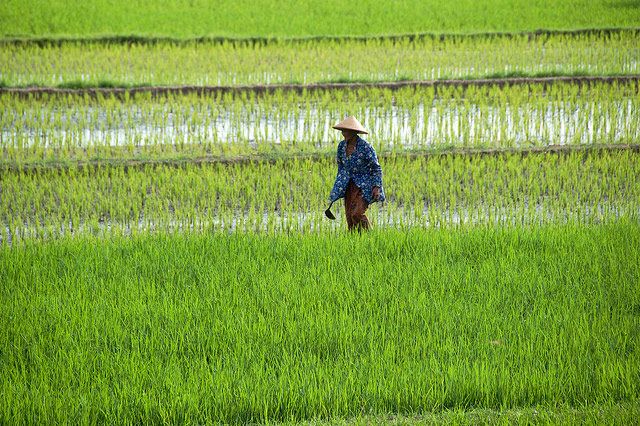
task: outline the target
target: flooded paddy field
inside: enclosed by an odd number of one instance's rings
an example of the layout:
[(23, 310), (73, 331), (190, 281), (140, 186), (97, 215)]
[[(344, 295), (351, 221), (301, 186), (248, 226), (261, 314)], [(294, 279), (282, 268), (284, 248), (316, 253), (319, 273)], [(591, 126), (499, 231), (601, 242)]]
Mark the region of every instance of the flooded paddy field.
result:
[[(341, 202), (333, 206), (339, 220), (331, 221), (324, 217), (329, 190), (336, 172), (335, 161), (331, 158), (247, 162), (235, 164), (112, 166), (61, 169), (5, 170), (0, 173), (3, 198), (0, 220), (3, 230), (3, 242), (36, 238), (50, 239), (68, 235), (135, 234), (149, 232), (207, 232), (302, 233), (333, 232), (344, 227)], [(560, 153), (507, 153), (489, 156), (457, 154), (413, 158), (404, 156), (381, 158), (388, 197), (383, 205), (373, 205), (368, 213), (376, 227), (406, 228), (417, 227), (462, 227), (480, 225), (528, 226), (556, 223), (595, 224), (627, 218), (637, 220), (640, 213), (640, 155), (631, 150)]]
[(419, 87), (396, 90), (370, 88), (354, 90), (320, 90), (300, 94), (287, 91), (260, 94), (243, 92), (206, 95), (167, 96), (153, 97), (149, 94), (139, 94), (123, 99), (109, 96), (89, 98), (78, 95), (46, 95), (37, 99), (25, 99), (21, 96), (6, 94), (0, 96), (0, 145), (7, 159), (35, 160), (39, 158), (66, 157), (80, 158), (107, 152), (114, 147), (122, 147), (124, 155), (134, 156), (133, 152), (152, 155), (154, 151), (183, 151), (192, 155), (239, 155), (266, 152), (332, 152), (340, 136), (331, 128), (348, 110), (362, 118), (370, 133), (367, 139), (379, 151), (401, 151), (448, 147), (526, 147), (551, 145), (630, 144), (640, 139), (640, 100), (637, 82), (624, 83), (593, 83), (578, 87), (562, 83), (548, 87), (537, 84), (501, 87), (436, 88)]

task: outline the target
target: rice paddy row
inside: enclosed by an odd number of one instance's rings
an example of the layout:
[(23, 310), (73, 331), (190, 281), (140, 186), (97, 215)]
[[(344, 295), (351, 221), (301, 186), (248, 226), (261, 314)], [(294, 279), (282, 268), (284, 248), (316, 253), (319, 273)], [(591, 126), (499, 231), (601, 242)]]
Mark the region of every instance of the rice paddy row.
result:
[(552, 34), (543, 36), (513, 35), (474, 37), (368, 39), (275, 41), (266, 43), (223, 42), (143, 43), (62, 42), (50, 43), (8, 42), (0, 43), (0, 82), (7, 87), (41, 86), (76, 87), (156, 85), (224, 85), (413, 80), (466, 79), (506, 76), (606, 75), (640, 75), (640, 30), (621, 30), (607, 33)]
[(380, 153), (418, 151), (457, 147), (524, 148), (554, 145), (633, 144), (640, 139), (640, 98), (637, 81), (621, 83), (592, 83), (579, 86), (570, 84), (466, 87), (408, 87), (396, 90), (373, 88), (304, 91), (300, 93), (279, 90), (265, 93), (243, 92), (156, 96), (146, 93), (117, 97), (113, 95), (45, 95), (28, 97), (12, 94), (0, 94), (0, 147), (5, 165), (55, 161), (80, 161), (97, 159), (202, 157), (225, 158), (261, 155), (327, 154), (334, 152), (340, 134), (330, 127), (348, 114), (357, 115), (371, 133), (367, 138)]
[[(5, 170), (0, 173), (0, 221), (2, 242), (9, 245), (28, 240), (56, 239), (66, 235), (95, 235), (103, 237), (151, 232), (184, 232), (319, 233), (339, 231), (345, 227), (340, 205), (336, 204), (338, 220), (330, 222), (323, 214), (336, 170), (335, 159), (305, 160), (290, 159), (285, 161), (172, 166), (105, 166), (56, 170), (38, 169), (27, 172)], [(375, 205), (370, 209), (370, 217), (377, 227), (461, 227), (485, 225), (526, 226), (557, 223), (590, 224), (640, 218), (640, 155), (631, 151), (607, 152), (588, 151), (583, 153), (559, 154), (506, 154), (495, 156), (451, 155), (411, 158), (401, 156), (382, 159), (387, 202), (383, 206)]]
[(168, 36), (181, 38), (207, 36), (276, 36), (281, 37), (325, 35), (375, 35), (430, 32), (443, 33), (465, 33), (483, 31), (534, 31), (539, 29), (620, 28), (639, 27), (640, 13), (634, 1), (586, 0), (539, 0), (534, 3), (520, 0), (460, 0), (452, 3), (435, 0), (405, 0), (389, 3), (371, 0), (348, 4), (338, 0), (315, 1), (303, 0), (285, 4), (274, 0), (262, 0), (258, 3), (247, 0), (209, 0), (157, 2), (150, 0), (96, 0), (89, 5), (81, 0), (53, 0), (43, 3), (37, 0), (4, 0), (0, 5), (0, 36), (51, 37), (117, 35)]

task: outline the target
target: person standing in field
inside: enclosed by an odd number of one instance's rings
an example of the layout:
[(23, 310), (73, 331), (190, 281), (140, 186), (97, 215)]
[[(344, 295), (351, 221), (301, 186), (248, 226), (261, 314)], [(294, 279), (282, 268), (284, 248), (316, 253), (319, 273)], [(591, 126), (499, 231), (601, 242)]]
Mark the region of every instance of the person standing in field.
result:
[(365, 213), (370, 204), (377, 201), (383, 202), (385, 198), (382, 182), (382, 170), (373, 147), (357, 134), (369, 134), (354, 116), (350, 116), (332, 127), (341, 131), (344, 138), (339, 144), (337, 150), (337, 160), (338, 170), (335, 182), (330, 195), (331, 204), (340, 198), (345, 198), (345, 214), (349, 230), (366, 230), (370, 228), (370, 223)]

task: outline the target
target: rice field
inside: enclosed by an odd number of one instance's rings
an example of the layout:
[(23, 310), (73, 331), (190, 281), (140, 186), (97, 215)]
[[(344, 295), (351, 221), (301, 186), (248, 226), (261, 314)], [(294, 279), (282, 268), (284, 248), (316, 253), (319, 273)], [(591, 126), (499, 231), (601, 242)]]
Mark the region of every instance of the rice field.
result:
[(511, 34), (476, 36), (355, 38), (351, 39), (231, 40), (158, 41), (141, 39), (125, 43), (114, 42), (110, 39), (90, 41), (8, 41), (0, 44), (0, 82), (7, 87), (49, 86), (68, 87), (164, 85), (234, 85), (335, 82), (460, 79), (512, 76), (595, 75), (638, 75), (640, 70), (640, 30), (620, 30), (605, 32), (538, 34)]
[[(0, 424), (244, 424), (265, 423), (348, 424), (401, 423), (634, 424), (640, 415), (640, 141), (639, 46), (640, 10), (634, 2), (569, 0), (564, 2), (510, 0), (394, 2), (392, 14), (385, 2), (342, 3), (301, 1), (288, 5), (237, 1), (107, 2), (8, 2), (0, 6)], [(332, 126), (349, 114), (359, 118), (381, 163), (386, 202), (371, 205), (367, 213), (374, 227), (369, 233), (347, 233), (342, 201), (333, 204), (334, 222), (323, 215), (337, 170), (335, 151), (341, 136)]]
[(363, 118), (372, 134), (368, 139), (379, 153), (400, 153), (408, 151), (429, 151), (453, 148), (526, 148), (556, 145), (595, 145), (636, 144), (640, 136), (640, 98), (637, 80), (624, 83), (591, 83), (580, 86), (570, 83), (467, 87), (406, 87), (398, 90), (375, 88), (306, 91), (302, 93), (286, 90), (261, 93), (249, 90), (185, 95), (155, 96), (151, 93), (141, 93), (125, 97), (108, 94), (103, 96), (59, 95), (24, 96), (16, 94), (0, 94), (0, 146), (3, 150), (4, 164), (91, 160), (97, 158), (167, 158), (186, 157), (229, 158), (271, 155), (329, 154), (335, 151), (337, 132), (330, 127), (349, 112)]
[(446, 33), (505, 32), (533, 31), (541, 29), (566, 30), (588, 28), (639, 28), (640, 10), (634, 0), (538, 0), (534, 2), (523, 0), (460, 0), (456, 2), (443, 2), (435, 0), (402, 0), (391, 3), (369, 0), (352, 3), (330, 0), (320, 2), (311, 0), (282, 3), (272, 0), (251, 1), (245, 0), (175, 0), (159, 3), (148, 0), (99, 0), (88, 4), (80, 0), (52, 0), (45, 3), (34, 0), (5, 0), (0, 5), (0, 35), (4, 37), (53, 37), (118, 35), (165, 36), (184, 38), (207, 36), (258, 37), (270, 36), (283, 37), (299, 36), (412, 34), (424, 32)]
[[(0, 214), (2, 243), (9, 244), (32, 239), (47, 240), (61, 237), (87, 234), (96, 236), (127, 235), (152, 232), (219, 233), (239, 232), (261, 234), (290, 233), (340, 233), (345, 226), (342, 216), (335, 222), (327, 220), (323, 214), (335, 173), (334, 158), (242, 162), (234, 164), (114, 166), (6, 171), (1, 172), (3, 199)], [(514, 227), (562, 223), (590, 225), (627, 218), (636, 221), (640, 218), (640, 158), (637, 151), (593, 151), (565, 154), (549, 153), (482, 155), (389, 156), (381, 159), (389, 195), (384, 206), (371, 206), (370, 215), (377, 228), (461, 228), (492, 225)], [(342, 202), (334, 208), (341, 210)]]
[(610, 413), (601, 421), (626, 424), (634, 422), (639, 391), (638, 318), (640, 311), (640, 229), (637, 220), (597, 226), (563, 225), (506, 228), (379, 230), (368, 235), (318, 234), (153, 235), (65, 238), (44, 244), (31, 241), (12, 248), (0, 246), (1, 311), (0, 418), (5, 423), (261, 423), (365, 417), (373, 415), (415, 415), (482, 408), (500, 412), (522, 407), (537, 408), (544, 422), (546, 412), (574, 406), (579, 414), (599, 405)]

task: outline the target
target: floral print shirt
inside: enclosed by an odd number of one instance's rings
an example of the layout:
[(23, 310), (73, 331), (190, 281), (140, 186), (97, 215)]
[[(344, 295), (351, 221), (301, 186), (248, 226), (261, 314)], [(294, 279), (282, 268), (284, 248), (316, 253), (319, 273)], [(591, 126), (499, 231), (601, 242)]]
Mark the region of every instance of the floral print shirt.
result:
[[(364, 200), (369, 204), (376, 201), (384, 201), (385, 197), (382, 185), (382, 170), (377, 158), (374, 148), (367, 142), (358, 136), (355, 149), (350, 156), (346, 156), (346, 148), (347, 144), (345, 140), (340, 142), (337, 149), (337, 158), (338, 170), (335, 182), (330, 195), (330, 203), (345, 196), (347, 186), (350, 180), (361, 190)], [(372, 192), (375, 186), (380, 187), (380, 196), (378, 200), (374, 200)]]

